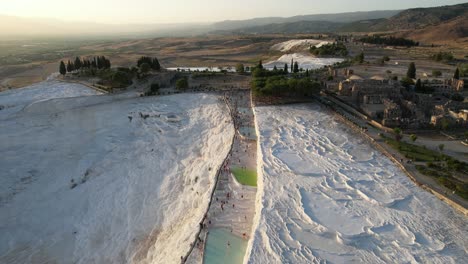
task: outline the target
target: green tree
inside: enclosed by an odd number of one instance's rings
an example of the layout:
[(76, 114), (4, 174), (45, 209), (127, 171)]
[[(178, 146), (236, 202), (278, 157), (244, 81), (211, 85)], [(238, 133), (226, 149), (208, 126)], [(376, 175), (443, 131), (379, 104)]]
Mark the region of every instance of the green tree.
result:
[(263, 67), (262, 60), (260, 60), (257, 66), (257, 68), (262, 69), (263, 69)]
[(185, 77), (178, 79), (176, 82), (176, 88), (180, 90), (183, 90), (188, 88), (189, 87), (188, 80), (186, 77)]
[(160, 71), (161, 69), (161, 67), (158, 59), (157, 58), (153, 58), (152, 61), (151, 66), (153, 70)]
[(291, 70), (290, 68), (292, 74), (294, 71), (294, 61), (295, 60), (291, 59), (291, 65), (290, 63)]
[(460, 72), (458, 67), (457, 67), (454, 74), (453, 78), (458, 80), (460, 77)]
[(158, 83), (153, 83), (152, 85), (151, 83), (150, 90), (151, 94), (155, 94), (159, 91), (160, 87)]
[(78, 70), (82, 67), (82, 63), (79, 57), (76, 57), (74, 64), (76, 70)]
[(244, 64), (240, 63), (239, 62), (236, 66), (236, 72), (239, 73), (244, 73), (245, 69)]
[(400, 141), (402, 137), (402, 130), (399, 128), (397, 127), (393, 129), (393, 131), (395, 135), (395, 139), (398, 141)]
[(407, 74), (407, 78), (414, 79), (416, 78), (416, 67), (414, 62), (411, 62), (408, 68)]
[(288, 71), (288, 65), (289, 64), (285, 63), (284, 70), (284, 71), (287, 75)]
[(359, 63), (363, 64), (362, 63), (364, 62), (365, 56), (363, 52), (362, 52), (357, 56), (356, 56), (355, 60)]
[[(411, 78), (405, 77), (404, 76), (400, 82), (402, 85), (403, 86), (407, 88), (411, 85), (414, 85), (414, 81)], [(395, 77), (397, 77), (396, 75)]]
[(69, 60), (66, 67), (67, 68), (67, 72), (73, 72), (75, 68), (74, 67), (73, 63)]
[(60, 62), (59, 71), (61, 75), (65, 75), (67, 71), (66, 67), (63, 61)]
[(132, 82), (131, 77), (128, 73), (121, 71), (116, 71), (116, 72), (112, 74), (111, 79), (113, 83), (113, 86), (118, 87), (125, 87), (131, 84)]
[(422, 84), (420, 79), (419, 78), (416, 82), (415, 87), (416, 92), (422, 92)]
[(140, 69), (141, 73), (145, 74), (149, 72), (151, 70), (151, 66), (147, 63), (144, 63), (140, 65)]
[(433, 78), (434, 77), (438, 77), (442, 76), (442, 72), (439, 70), (433, 70), (432, 73)]
[(414, 142), (416, 141), (418, 137), (416, 136), (418, 135), (412, 134), (410, 136), (411, 141)]
[(294, 73), (298, 73), (299, 71), (299, 66), (297, 60), (295, 63), (294, 61), (294, 66), (293, 71)]

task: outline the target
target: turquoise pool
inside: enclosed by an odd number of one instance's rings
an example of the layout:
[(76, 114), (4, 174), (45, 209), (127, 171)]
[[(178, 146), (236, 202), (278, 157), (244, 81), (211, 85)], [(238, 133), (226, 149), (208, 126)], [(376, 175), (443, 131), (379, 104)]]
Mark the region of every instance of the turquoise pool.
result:
[[(223, 228), (218, 228), (210, 230), (208, 236), (205, 250), (203, 264), (217, 264), (221, 263), (226, 264), (239, 264), (243, 263), (243, 261), (247, 246), (247, 240), (245, 240), (232, 234), (230, 231)], [(229, 240), (229, 246), (227, 245)]]

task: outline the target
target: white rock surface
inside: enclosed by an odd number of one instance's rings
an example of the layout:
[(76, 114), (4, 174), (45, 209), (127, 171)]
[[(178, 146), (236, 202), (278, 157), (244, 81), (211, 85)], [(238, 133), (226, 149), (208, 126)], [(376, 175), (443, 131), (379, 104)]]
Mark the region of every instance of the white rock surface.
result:
[[(194, 230), (206, 210), (216, 170), (228, 152), (233, 133), (227, 110), (216, 96), (191, 94), (159, 97), (129, 98), (106, 96), (94, 96), (60, 99), (49, 99), (66, 96), (74, 96), (95, 93), (82, 86), (62, 85), (44, 89), (37, 88), (48, 84), (41, 84), (28, 89), (21, 89), (0, 94), (1, 102), (12, 105), (10, 113), (1, 115), (0, 130), (0, 148), (2, 155), (0, 162), (0, 263), (179, 263), (181, 255), (186, 253), (193, 238)], [(167, 116), (176, 117), (174, 122), (167, 122)], [(140, 118), (140, 113), (150, 116), (145, 119)]]
[(465, 263), (467, 259), (468, 220), (446, 204), (414, 184), (387, 158), (374, 149), (363, 139), (317, 106), (256, 107), (257, 122), (260, 128), (261, 164), (260, 189), (256, 230), (249, 246), (248, 263)]

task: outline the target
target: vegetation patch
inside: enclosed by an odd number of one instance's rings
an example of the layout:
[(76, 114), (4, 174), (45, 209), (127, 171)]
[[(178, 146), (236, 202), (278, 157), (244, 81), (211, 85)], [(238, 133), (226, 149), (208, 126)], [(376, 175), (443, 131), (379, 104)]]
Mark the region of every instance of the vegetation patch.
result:
[(455, 59), (454, 58), (453, 54), (450, 52), (439, 52), (439, 53), (432, 55), (431, 58), (432, 60), (440, 62), (449, 62)]
[(344, 43), (338, 42), (339, 43), (335, 43), (323, 45), (319, 47), (313, 46), (310, 48), (310, 52), (315, 55), (318, 56), (340, 56), (344, 57), (348, 55), (348, 51)]
[(299, 72), (298, 67), (293, 67), (293, 73), (288, 75), (288, 70), (287, 63), (283, 69), (274, 69), (271, 71), (264, 69), (261, 62), (253, 69), (253, 79), (251, 83), (252, 90), (256, 96), (271, 96), (294, 97), (309, 97), (315, 94), (318, 94), (320, 90), (320, 83), (311, 79), (309, 71), (303, 72)]
[(444, 155), (432, 150), (419, 146), (411, 144), (384, 136), (385, 142), (393, 148), (397, 150), (401, 153), (407, 158), (419, 162), (426, 162), (439, 161), (443, 159)]
[[(426, 162), (426, 165), (416, 165), (416, 169), (422, 174), (435, 178), (437, 182), (454, 192), (464, 199), (468, 199), (468, 184), (467, 184), (458, 179), (461, 178), (466, 177), (468, 170), (468, 164), (460, 161), (436, 151), (430, 150), (420, 146), (415, 145), (394, 139), (382, 135), (386, 143), (401, 153), (407, 158), (417, 162)], [(439, 150), (443, 151), (443, 145), (441, 145)]]
[(383, 37), (376, 35), (374, 36), (368, 36), (360, 39), (360, 41), (365, 43), (382, 45), (393, 46), (404, 46), (406, 47), (419, 46), (419, 43), (409, 39), (393, 37), (394, 36), (387, 37)]
[(232, 172), (236, 178), (237, 181), (243, 185), (253, 186), (256, 187), (257, 185), (257, 172), (254, 170), (249, 169), (245, 169), (238, 167), (232, 167)]

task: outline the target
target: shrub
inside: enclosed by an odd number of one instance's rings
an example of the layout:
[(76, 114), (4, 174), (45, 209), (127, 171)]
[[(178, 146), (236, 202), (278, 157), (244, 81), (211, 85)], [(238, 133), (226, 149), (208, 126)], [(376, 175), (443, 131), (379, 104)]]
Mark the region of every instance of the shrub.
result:
[(189, 87), (188, 80), (186, 77), (185, 77), (178, 79), (176, 82), (176, 88), (180, 90), (183, 90), (188, 88)]
[(131, 75), (125, 72), (121, 71), (116, 71), (116, 72), (112, 74), (111, 80), (114, 86), (117, 87), (125, 87), (131, 84), (132, 84), (132, 79)]
[(454, 57), (452, 53), (448, 52), (440, 52), (436, 54), (431, 56), (431, 60), (432, 59), (436, 61), (441, 61), (448, 62), (454, 60)]
[(434, 77), (438, 77), (442, 76), (442, 72), (439, 70), (433, 70), (432, 73), (433, 78)]

